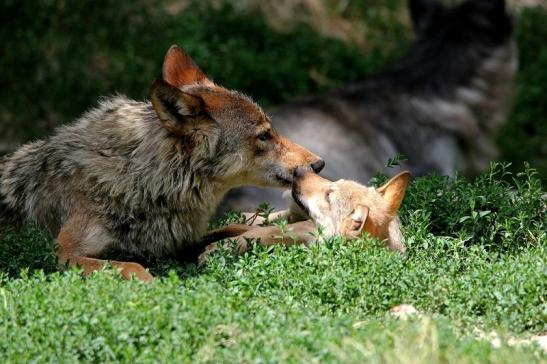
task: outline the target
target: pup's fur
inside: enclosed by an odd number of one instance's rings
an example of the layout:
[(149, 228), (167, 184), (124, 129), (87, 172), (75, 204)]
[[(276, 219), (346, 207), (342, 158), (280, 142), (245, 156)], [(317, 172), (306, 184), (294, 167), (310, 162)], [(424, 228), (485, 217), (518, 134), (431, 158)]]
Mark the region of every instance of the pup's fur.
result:
[[(72, 124), (58, 128), (52, 137), (25, 145), (0, 163), (0, 230), (10, 223), (32, 219), (58, 237), (60, 264), (78, 264), (88, 273), (103, 266), (106, 261), (98, 260), (110, 249), (141, 255), (145, 254), (157, 256), (179, 254), (200, 239), (206, 230), (208, 221), (226, 192), (231, 188), (247, 184), (274, 187), (289, 187), (294, 169), (300, 165), (310, 165), (319, 171), (323, 164), (316, 155), (280, 136), (272, 127), (270, 121), (261, 108), (244, 95), (216, 85), (207, 78), (181, 48), (173, 46), (166, 55), (163, 72), (164, 81), (155, 81), (150, 92), (151, 102), (137, 102), (121, 96), (103, 100), (98, 107), (88, 112)], [(152, 279), (142, 266), (134, 263), (113, 262), (127, 278), (132, 272), (142, 279)]]
[[(512, 37), (512, 20), (506, 13), (503, 0), (468, 0), (455, 7), (447, 8), (432, 0), (410, 0), (409, 7), (417, 38), (401, 59), (381, 73), (342, 87), (326, 94), (292, 102), (272, 111), (272, 117), (279, 129), (289, 137), (325, 157), (326, 167), (323, 173), (329, 179), (347, 178), (366, 183), (375, 172), (382, 170), (387, 160), (398, 154), (405, 154), (409, 158), (405, 166), (416, 176), (431, 172), (452, 175), (458, 170), (473, 174), (487, 168), (490, 161), (496, 157), (495, 137), (500, 127), (506, 120), (510, 106), (511, 86), (517, 67), (517, 50)], [(278, 192), (253, 189), (231, 191), (224, 208), (247, 212), (265, 201), (280, 209), (283, 203)]]
[[(365, 232), (384, 241), (389, 249), (403, 253), (405, 252), (397, 213), (405, 194), (410, 178), (410, 172), (402, 172), (391, 179), (380, 188), (367, 187), (353, 181), (343, 180), (332, 182), (312, 172), (298, 168), (293, 181), (292, 198), (311, 220), (307, 220), (289, 224), (282, 230), (277, 226), (260, 226), (232, 225), (215, 232), (217, 238), (223, 232), (228, 236), (235, 236), (239, 253), (247, 252), (249, 241), (255, 241), (263, 245), (283, 244), (285, 245), (302, 244), (308, 245), (314, 243), (318, 238), (316, 233), (318, 224), (322, 227), (322, 237), (329, 237), (339, 235), (351, 240), (362, 236)], [(298, 220), (302, 215), (301, 210), (292, 205), (290, 209), (273, 218), (289, 217), (289, 221)], [(209, 255), (218, 248), (218, 241), (209, 245), (198, 258), (200, 265), (204, 263)]]

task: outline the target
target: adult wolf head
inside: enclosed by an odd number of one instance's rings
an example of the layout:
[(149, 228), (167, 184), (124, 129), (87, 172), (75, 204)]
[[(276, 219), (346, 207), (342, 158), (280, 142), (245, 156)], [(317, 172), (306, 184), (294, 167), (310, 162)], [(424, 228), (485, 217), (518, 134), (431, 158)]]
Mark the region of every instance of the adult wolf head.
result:
[[(416, 40), (412, 46), (407, 57), (396, 68), (405, 69), (412, 72), (400, 78), (408, 85), (416, 85), (420, 87), (425, 79), (432, 84), (432, 92), (449, 89), (455, 85), (462, 85), (482, 71), (499, 73), (499, 67), (506, 55), (499, 49), (504, 49), (510, 42), (513, 29), (513, 22), (511, 17), (507, 12), (504, 0), (467, 0), (456, 6), (447, 7), (435, 0), (410, 0), (408, 6), (416, 36)], [(484, 60), (488, 58), (492, 59), (490, 69), (481, 70)]]
[(166, 54), (163, 69), (163, 80), (157, 80), (151, 87), (150, 98), (163, 127), (169, 131), (173, 137), (179, 139), (178, 148), (184, 156), (192, 159), (194, 163), (205, 163), (211, 166), (213, 178), (220, 179), (228, 188), (243, 185), (253, 185), (275, 187), (289, 187), (292, 180), (292, 174), (297, 166), (309, 166), (317, 172), (324, 166), (324, 162), (317, 156), (280, 135), (272, 126), (269, 118), (258, 105), (248, 97), (238, 92), (228, 90), (213, 83), (197, 66), (185, 51), (174, 44)]

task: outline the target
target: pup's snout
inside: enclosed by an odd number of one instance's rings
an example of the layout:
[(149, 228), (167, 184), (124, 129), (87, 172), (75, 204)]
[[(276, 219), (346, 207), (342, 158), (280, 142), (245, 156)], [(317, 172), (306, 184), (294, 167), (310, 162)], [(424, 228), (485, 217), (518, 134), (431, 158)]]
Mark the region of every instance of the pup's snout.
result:
[(316, 173), (318, 173), (324, 168), (325, 164), (324, 160), (320, 159), (310, 165), (312, 170)]
[(310, 172), (318, 173), (324, 168), (325, 164), (324, 160), (319, 159), (308, 166), (307, 167), (299, 166), (294, 170), (293, 175), (294, 178), (298, 178), (301, 177), (307, 172), (312, 173)]

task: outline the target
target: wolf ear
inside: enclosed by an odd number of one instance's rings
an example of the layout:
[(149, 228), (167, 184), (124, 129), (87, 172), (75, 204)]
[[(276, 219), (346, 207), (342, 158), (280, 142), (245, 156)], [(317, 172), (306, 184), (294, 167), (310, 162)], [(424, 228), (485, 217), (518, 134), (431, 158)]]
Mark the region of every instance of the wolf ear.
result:
[(505, 5), (505, 0), (483, 0), (481, 1), (477, 1), (472, 3), (472, 4), (476, 9), (488, 12), (495, 11), (505, 11), (506, 3)]
[(387, 202), (388, 204), (389, 211), (392, 215), (396, 214), (401, 204), (403, 199), (410, 180), (410, 172), (405, 171), (398, 174), (392, 178), (385, 184), (377, 189), (377, 190), (383, 197)]
[(163, 79), (171, 85), (179, 88), (184, 85), (189, 85), (197, 83), (212, 84), (212, 83), (207, 77), (199, 68), (185, 50), (177, 45), (172, 45), (166, 54), (163, 65)]
[(156, 80), (151, 87), (149, 97), (162, 125), (169, 131), (178, 136), (187, 135), (189, 126), (185, 122), (186, 118), (198, 115), (204, 111), (204, 102), (200, 97), (188, 94), (162, 80)]
[(409, 0), (408, 4), (410, 15), (413, 25), (415, 31), (419, 32), (424, 29), (427, 25), (443, 8), (441, 4), (434, 0)]
[(350, 220), (350, 224), (349, 234), (355, 237), (360, 236), (367, 220), (369, 212), (369, 208), (364, 205), (358, 205), (356, 209), (352, 213), (350, 216), (351, 222)]

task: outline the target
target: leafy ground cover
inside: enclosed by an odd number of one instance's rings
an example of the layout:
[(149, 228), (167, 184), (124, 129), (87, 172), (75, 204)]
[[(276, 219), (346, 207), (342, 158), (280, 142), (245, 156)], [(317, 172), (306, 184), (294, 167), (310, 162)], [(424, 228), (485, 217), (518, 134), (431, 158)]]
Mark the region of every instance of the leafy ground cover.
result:
[[(222, 250), (204, 267), (165, 260), (148, 262), (158, 279), (149, 284), (121, 281), (113, 270), (105, 270), (83, 279), (76, 270), (57, 272), (53, 255), (54, 242), (36, 228), (5, 236), (0, 242), (0, 357), (9, 362), (112, 362), (364, 362), (458, 362), (533, 363), (547, 360), (545, 352), (535, 346), (509, 346), (506, 341), (511, 337), (523, 338), (547, 332), (546, 312), (547, 272), (546, 200), (541, 182), (534, 170), (529, 169), (517, 176), (509, 175), (505, 165), (495, 165), (492, 170), (473, 181), (432, 176), (417, 178), (410, 186), (401, 213), (408, 250), (407, 256), (390, 253), (375, 240), (363, 239), (350, 243), (337, 237), (312, 248), (296, 247), (255, 248), (240, 258)], [(389, 308), (402, 303), (414, 305), (421, 313), (404, 321), (388, 314)], [(502, 339), (498, 349), (476, 333), (495, 331)]]
[[(364, 239), (350, 244), (337, 238), (310, 249), (300, 247), (264, 249), (257, 247), (241, 258), (220, 251), (205, 268), (168, 260), (149, 260), (149, 266), (158, 279), (150, 284), (121, 281), (111, 269), (83, 279), (77, 271), (57, 272), (53, 240), (35, 227), (0, 237), (0, 358), (2, 362), (316, 362), (441, 362), (546, 363), (547, 355), (536, 347), (507, 345), (509, 337), (526, 337), (547, 332), (546, 204), (544, 183), (547, 175), (545, 141), (546, 136), (547, 8), (539, 6), (519, 12), (515, 36), (521, 52), (513, 115), (500, 136), (501, 159), (514, 162), (510, 167), (500, 165), (473, 181), (432, 176), (416, 179), (411, 185), (401, 212), (408, 251), (406, 258), (387, 252), (375, 240)], [(210, 7), (196, 1), (183, 10), (174, 9), (169, 1), (23, 2), (8, 0), (0, 4), (0, 37), (4, 40), (0, 68), (0, 78), (4, 86), (0, 92), (0, 151), (8, 150), (18, 143), (48, 134), (53, 126), (68, 122), (96, 103), (98, 96), (120, 92), (142, 100), (152, 80), (160, 75), (161, 61), (166, 49), (174, 42), (185, 46), (199, 64), (220, 83), (246, 92), (268, 107), (299, 95), (317, 93), (374, 72), (404, 51), (410, 37), (408, 22), (401, 21), (401, 1), (348, 1), (348, 14), (361, 14), (367, 28), (366, 49), (318, 34), (315, 28), (300, 24), (284, 31), (274, 30), (262, 16), (252, 11), (227, 5)], [(400, 303), (413, 304), (421, 314), (406, 320), (398, 320), (386, 312)], [(498, 349), (477, 333), (495, 331), (503, 339)], [(522, 170), (526, 159), (540, 172), (529, 169), (519, 175), (507, 173)]]

